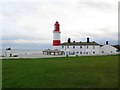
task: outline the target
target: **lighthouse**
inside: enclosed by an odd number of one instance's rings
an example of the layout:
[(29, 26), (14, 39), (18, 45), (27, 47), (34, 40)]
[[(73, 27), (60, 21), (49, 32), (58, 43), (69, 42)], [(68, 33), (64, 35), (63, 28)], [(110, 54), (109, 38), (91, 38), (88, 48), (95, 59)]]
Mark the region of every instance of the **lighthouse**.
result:
[(53, 37), (53, 47), (60, 46), (61, 42), (60, 37), (60, 32), (61, 34), (60, 29), (60, 25), (58, 21), (57, 20), (54, 26)]

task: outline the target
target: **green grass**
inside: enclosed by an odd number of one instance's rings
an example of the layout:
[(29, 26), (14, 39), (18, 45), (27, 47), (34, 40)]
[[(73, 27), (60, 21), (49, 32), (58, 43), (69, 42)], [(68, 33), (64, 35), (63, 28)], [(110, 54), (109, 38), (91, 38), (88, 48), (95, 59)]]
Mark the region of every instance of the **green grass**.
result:
[(0, 90), (2, 87), (2, 60), (0, 58)]
[(55, 58), (33, 59), (25, 59), (3, 60), (2, 62), (2, 66), (3, 74), (2, 79), (3, 88), (117, 88), (118, 86), (118, 57), (117, 55), (115, 56), (98, 56), (72, 57)]

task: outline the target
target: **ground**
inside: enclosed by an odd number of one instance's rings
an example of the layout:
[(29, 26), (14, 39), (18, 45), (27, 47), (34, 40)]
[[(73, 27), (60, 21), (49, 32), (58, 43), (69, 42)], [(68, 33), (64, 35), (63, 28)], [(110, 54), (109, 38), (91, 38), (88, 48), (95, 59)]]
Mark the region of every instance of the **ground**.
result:
[(2, 75), (3, 75), (2, 79), (3, 88), (117, 88), (118, 86), (118, 56), (116, 55), (112, 56), (90, 56), (74, 57), (70, 57), (52, 58), (48, 58), (28, 59), (18, 59), (2, 60), (2, 68), (3, 72)]

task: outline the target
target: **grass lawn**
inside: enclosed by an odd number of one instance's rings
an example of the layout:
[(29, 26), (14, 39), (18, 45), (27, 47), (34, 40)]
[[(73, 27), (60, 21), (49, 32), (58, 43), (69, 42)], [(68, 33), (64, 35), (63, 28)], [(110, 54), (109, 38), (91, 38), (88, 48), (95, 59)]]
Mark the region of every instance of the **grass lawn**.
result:
[(2, 71), (3, 69), (2, 76), (2, 84), (3, 88), (117, 88), (118, 86), (118, 56), (116, 55), (114, 56), (91, 56), (75, 57), (71, 57), (53, 58), (49, 58), (29, 59), (17, 59), (3, 60), (2, 63)]
[(2, 87), (2, 60), (0, 60), (0, 90)]

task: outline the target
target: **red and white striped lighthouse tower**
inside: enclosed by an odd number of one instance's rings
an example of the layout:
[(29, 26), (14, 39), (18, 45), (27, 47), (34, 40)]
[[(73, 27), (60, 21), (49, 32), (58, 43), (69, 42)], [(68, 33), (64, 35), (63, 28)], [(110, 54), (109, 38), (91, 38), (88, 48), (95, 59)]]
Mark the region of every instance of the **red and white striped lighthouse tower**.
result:
[(59, 46), (61, 44), (60, 35), (61, 31), (60, 33), (60, 25), (58, 21), (57, 20), (54, 26), (53, 37), (53, 46)]

